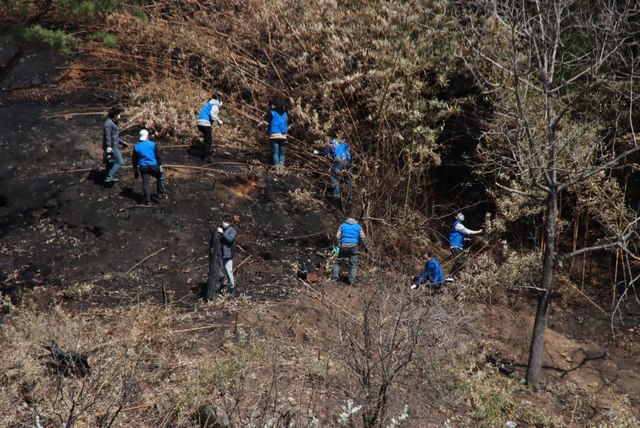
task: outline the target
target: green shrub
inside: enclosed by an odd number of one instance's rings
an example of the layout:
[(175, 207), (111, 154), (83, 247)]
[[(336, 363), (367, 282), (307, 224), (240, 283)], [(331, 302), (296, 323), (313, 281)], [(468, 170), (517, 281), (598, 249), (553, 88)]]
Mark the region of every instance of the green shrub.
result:
[(145, 24), (149, 22), (150, 22), (150, 20), (147, 14), (145, 14), (142, 10), (138, 9), (134, 9), (129, 13), (134, 16), (138, 18), (141, 22)]
[(115, 35), (101, 30), (95, 33), (89, 34), (87, 37), (88, 40), (100, 41), (110, 48), (116, 49), (118, 46), (117, 40)]
[(76, 24), (81, 23), (93, 23), (98, 21), (102, 18), (111, 14), (123, 5), (138, 5), (144, 2), (133, 0), (57, 0), (46, 6), (41, 5), (43, 2), (32, 0), (0, 0), (0, 14), (9, 17), (8, 22), (18, 22), (22, 21), (26, 18), (30, 19), (36, 15), (38, 18), (38, 22), (46, 22), (50, 23), (54, 22), (67, 24), (72, 23)]
[(79, 41), (77, 37), (66, 33), (62, 30), (45, 28), (37, 24), (26, 27), (14, 26), (7, 30), (16, 40), (27, 43), (33, 43), (42, 44), (62, 51), (66, 53), (72, 53), (79, 45)]

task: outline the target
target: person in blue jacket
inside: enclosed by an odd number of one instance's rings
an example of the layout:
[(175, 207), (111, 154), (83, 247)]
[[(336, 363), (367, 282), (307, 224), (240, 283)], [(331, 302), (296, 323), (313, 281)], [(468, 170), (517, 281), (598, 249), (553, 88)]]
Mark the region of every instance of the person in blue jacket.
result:
[(339, 244), (337, 259), (332, 268), (332, 278), (335, 282), (339, 280), (343, 261), (348, 258), (350, 269), (348, 279), (349, 284), (353, 285), (355, 281), (357, 273), (358, 257), (358, 245), (361, 244), (366, 251), (368, 249), (366, 237), (362, 227), (353, 217), (349, 217), (345, 222), (340, 225), (336, 234), (336, 238)]
[(162, 197), (165, 192), (163, 181), (163, 177), (164, 169), (162, 165), (162, 161), (159, 149), (156, 143), (148, 139), (148, 131), (144, 129), (139, 132), (139, 142), (135, 146), (132, 155), (134, 175), (136, 179), (142, 175), (144, 198), (144, 204), (151, 202), (150, 177), (156, 177), (158, 197)]
[(417, 289), (423, 285), (427, 288), (437, 289), (443, 287), (444, 283), (444, 276), (440, 265), (433, 255), (429, 251), (425, 251), (422, 256), (422, 258), (425, 262), (425, 267), (423, 272), (418, 276), (413, 279), (411, 289)]
[(333, 190), (332, 196), (339, 199), (341, 195), (340, 188), (340, 178), (344, 177), (344, 185), (347, 191), (347, 198), (351, 200), (351, 187), (352, 183), (350, 174), (350, 170), (352, 166), (352, 160), (350, 152), (350, 147), (347, 142), (337, 138), (327, 137), (326, 149), (320, 151), (314, 150), (314, 154), (319, 154), (325, 156), (330, 155), (333, 160), (331, 170), (331, 183)]
[(268, 124), (268, 133), (272, 149), (273, 164), (275, 165), (276, 174), (281, 175), (285, 173), (285, 146), (288, 130), (288, 114), (284, 106), (280, 105), (278, 106), (274, 101), (270, 101), (270, 111), (265, 115), (265, 120)]
[(212, 125), (217, 124), (222, 125), (223, 121), (219, 119), (219, 110), (223, 103), (218, 99), (218, 95), (214, 93), (209, 101), (203, 105), (197, 117), (197, 128), (203, 134), (204, 149), (202, 159), (204, 162), (209, 163), (213, 162), (212, 156)]
[(447, 281), (453, 280), (452, 276), (458, 272), (466, 260), (466, 257), (464, 251), (464, 241), (465, 237), (482, 233), (482, 229), (478, 230), (467, 229), (462, 223), (465, 219), (464, 213), (460, 212), (456, 214), (454, 223), (452, 225), (450, 233), (450, 250), (454, 258), (454, 264), (450, 276)]

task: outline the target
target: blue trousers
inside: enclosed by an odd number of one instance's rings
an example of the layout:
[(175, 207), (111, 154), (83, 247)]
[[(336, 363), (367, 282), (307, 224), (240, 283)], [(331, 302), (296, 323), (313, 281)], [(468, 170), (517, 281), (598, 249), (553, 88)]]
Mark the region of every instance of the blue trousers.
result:
[(344, 185), (347, 191), (348, 198), (352, 197), (351, 196), (351, 184), (352, 186), (351, 178), (348, 172), (350, 165), (339, 162), (334, 162), (331, 169), (331, 184), (333, 188), (333, 196), (340, 196), (340, 179), (342, 175), (344, 181)]
[(285, 147), (286, 139), (271, 139), (273, 162), (274, 165), (284, 165), (285, 161)]
[(124, 162), (120, 151), (117, 146), (118, 145), (114, 145), (114, 147), (112, 148), (114, 156), (114, 161), (113, 165), (106, 175), (109, 177), (113, 177), (119, 169), (120, 169)]

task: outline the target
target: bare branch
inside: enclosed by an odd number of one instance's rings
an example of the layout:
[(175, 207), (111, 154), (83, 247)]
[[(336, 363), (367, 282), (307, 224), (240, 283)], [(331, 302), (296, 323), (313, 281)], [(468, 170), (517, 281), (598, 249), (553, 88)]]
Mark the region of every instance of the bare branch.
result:
[(509, 192), (513, 193), (530, 198), (540, 200), (540, 201), (544, 199), (544, 197), (540, 195), (534, 194), (536, 193), (526, 192), (508, 187), (496, 182), (495, 184), (500, 188)]
[(623, 243), (618, 241), (612, 242), (606, 244), (590, 246), (562, 255), (559, 259), (560, 261), (564, 261), (574, 257), (588, 253), (594, 252), (601, 251), (613, 248), (618, 248), (623, 249)]
[(603, 164), (597, 166), (578, 174), (568, 181), (558, 186), (558, 192), (565, 190), (565, 189), (585, 180), (590, 177), (617, 164), (619, 162), (629, 156), (635, 153), (640, 151), (640, 146), (628, 150), (624, 152), (607, 162)]

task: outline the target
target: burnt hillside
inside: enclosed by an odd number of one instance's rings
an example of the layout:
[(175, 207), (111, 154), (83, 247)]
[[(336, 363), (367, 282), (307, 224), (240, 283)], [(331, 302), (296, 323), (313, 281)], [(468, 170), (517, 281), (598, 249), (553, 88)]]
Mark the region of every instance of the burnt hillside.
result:
[[(534, 392), (524, 381), (541, 279), (545, 215), (536, 168), (518, 168), (515, 161), (534, 158), (511, 143), (524, 134), (513, 112), (511, 80), (484, 61), (510, 51), (503, 23), (486, 10), (445, 2), (307, 2), (263, 1), (199, 2), (61, 1), (0, 4), (0, 124), (0, 345), (5, 349), (0, 367), (0, 412), (3, 426), (223, 426), (285, 427), (564, 426), (636, 426), (638, 421), (638, 302), (635, 296), (635, 214), (625, 205), (635, 172), (630, 158), (566, 190), (559, 202), (556, 267), (546, 333), (541, 392)], [(605, 163), (631, 146), (633, 115), (613, 80), (590, 95), (607, 101), (581, 105), (561, 127), (561, 138), (576, 131), (574, 150), (560, 150), (560, 178), (590, 163)], [(130, 147), (123, 151), (125, 163), (117, 183), (104, 184), (102, 126), (108, 109), (122, 107), (121, 137), (132, 144), (146, 127), (163, 152), (167, 198), (143, 205), (142, 184), (132, 173)], [(470, 259), (454, 283), (441, 290), (410, 290), (408, 278), (422, 270), (421, 251), (431, 248), (447, 274), (452, 266), (448, 237), (454, 213), (464, 210), (468, 227), (485, 230), (466, 244)], [(207, 278), (209, 233), (226, 215), (232, 215), (238, 234), (235, 273), (240, 295), (205, 301), (202, 294)], [(329, 279), (335, 229), (351, 214), (360, 220), (372, 248), (361, 256), (355, 288)], [(350, 142), (354, 160), (352, 200), (330, 198), (331, 161), (312, 152), (335, 130)], [(287, 105), (291, 117), (285, 176), (275, 174), (262, 118), (271, 99)], [(200, 160), (195, 115), (213, 90), (223, 98), (211, 164)], [(90, 356), (91, 371), (70, 369), (50, 351), (52, 340), (63, 354)], [(302, 257), (318, 267), (317, 281), (298, 277)], [(539, 97), (527, 98), (533, 125), (541, 123)], [(606, 248), (561, 262), (561, 255), (595, 245)], [(625, 246), (605, 246), (623, 236)]]

